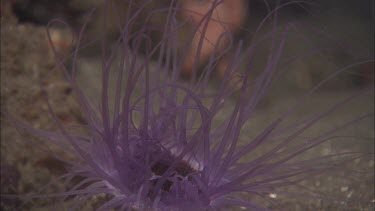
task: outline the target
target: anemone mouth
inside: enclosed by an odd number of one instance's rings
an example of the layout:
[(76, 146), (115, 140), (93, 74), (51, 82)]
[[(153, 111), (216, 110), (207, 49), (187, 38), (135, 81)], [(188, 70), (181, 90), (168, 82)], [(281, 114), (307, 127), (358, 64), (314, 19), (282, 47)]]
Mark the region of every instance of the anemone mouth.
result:
[[(156, 184), (165, 173), (166, 171), (172, 167), (173, 169), (172, 173), (167, 176), (177, 178), (178, 181), (182, 181), (182, 178), (187, 177), (188, 180), (191, 181), (190, 175), (191, 175), (198, 172), (197, 171), (188, 161), (182, 160), (176, 163), (173, 162), (175, 161), (176, 157), (172, 155), (170, 155), (170, 159), (162, 159), (157, 161), (151, 168), (152, 172), (154, 175), (151, 181), (153, 185), (157, 185)], [(162, 191), (169, 192), (174, 183), (171, 179), (167, 179), (164, 183), (162, 187)]]
[[(194, 173), (197, 171), (186, 161), (183, 160), (174, 165), (175, 174), (177, 174), (182, 176), (186, 176), (192, 173)], [(161, 161), (158, 161), (153, 165), (151, 169), (154, 174), (158, 176), (162, 176), (172, 165), (173, 164), (169, 161), (159, 160)]]

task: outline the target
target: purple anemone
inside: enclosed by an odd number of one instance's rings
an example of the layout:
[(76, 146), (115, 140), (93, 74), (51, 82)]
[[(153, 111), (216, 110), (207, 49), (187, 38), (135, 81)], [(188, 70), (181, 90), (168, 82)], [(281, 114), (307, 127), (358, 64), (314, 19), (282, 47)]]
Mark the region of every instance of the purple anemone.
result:
[[(349, 152), (306, 159), (295, 159), (320, 144), (341, 137), (334, 133), (373, 115), (365, 114), (301, 141), (303, 133), (343, 105), (356, 99), (357, 93), (338, 102), (322, 112), (315, 112), (309, 117), (297, 122), (283, 124), (289, 114), (314, 92), (332, 78), (352, 67), (343, 68), (329, 76), (287, 110), (250, 138), (241, 137), (247, 124), (255, 115), (256, 108), (274, 82), (283, 72), (280, 61), (288, 32), (294, 25), (276, 26), (277, 9), (271, 11), (255, 32), (251, 44), (245, 45), (243, 41), (236, 41), (231, 34), (223, 34), (214, 46), (219, 46), (222, 40), (229, 40), (227, 48), (211, 55), (203, 68), (198, 61), (193, 65), (193, 73), (189, 82), (183, 81), (180, 77), (187, 50), (194, 36), (198, 31), (197, 27), (182, 48), (179, 32), (182, 25), (187, 23), (178, 21), (178, 5), (172, 3), (170, 7), (152, 11), (147, 17), (145, 23), (159, 13), (165, 14), (166, 20), (162, 28), (145, 24), (136, 29), (136, 20), (149, 2), (145, 1), (135, 6), (130, 3), (125, 23), (119, 25), (119, 36), (112, 48), (103, 37), (102, 70), (100, 106), (96, 107), (87, 98), (77, 82), (75, 68), (80, 48), (80, 35), (74, 52), (72, 70), (66, 68), (61, 58), (56, 57), (59, 68), (63, 71), (76, 96), (86, 122), (85, 133), (72, 132), (60, 122), (49, 105), (50, 111), (60, 132), (50, 132), (32, 128), (16, 121), (19, 128), (37, 136), (56, 146), (74, 159), (55, 156), (67, 164), (68, 172), (59, 178), (69, 183), (75, 177), (84, 178), (67, 192), (44, 195), (52, 197), (76, 197), (71, 209), (77, 209), (85, 200), (104, 193), (108, 197), (97, 210), (216, 210), (230, 206), (235, 206), (252, 210), (267, 210), (263, 202), (273, 202), (277, 195), (291, 193), (278, 190), (286, 186), (301, 187), (300, 183), (324, 172), (340, 169), (341, 164), (364, 154)], [(221, 82), (213, 89), (209, 82), (223, 55), (230, 55)], [(253, 71), (257, 47), (268, 41), (269, 53), (260, 71)], [(204, 27), (221, 1), (214, 1), (211, 8), (199, 24)], [(154, 43), (148, 32), (155, 30), (162, 34), (160, 41)], [(258, 35), (266, 23), (271, 25), (271, 30), (262, 37)], [(203, 42), (205, 26), (199, 36)], [(112, 73), (116, 78), (115, 82), (110, 80)], [(195, 58), (199, 58), (199, 47)], [(262, 147), (262, 154), (256, 153)], [(310, 193), (316, 197), (321, 197), (315, 193)]]

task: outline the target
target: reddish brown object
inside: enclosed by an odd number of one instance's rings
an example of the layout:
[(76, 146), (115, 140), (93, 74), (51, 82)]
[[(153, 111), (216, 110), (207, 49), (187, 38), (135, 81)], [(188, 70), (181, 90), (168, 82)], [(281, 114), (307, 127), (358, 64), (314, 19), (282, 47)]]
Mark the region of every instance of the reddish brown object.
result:
[[(206, 21), (199, 25), (204, 16), (218, 1), (208, 1), (204, 2), (200, 1), (183, 0), (182, 5), (182, 16), (184, 19), (191, 20), (193, 28), (199, 27), (198, 31), (193, 38), (190, 48), (183, 66), (183, 75), (187, 77), (191, 76), (194, 66), (194, 61), (198, 61), (198, 66), (207, 61), (212, 54), (216, 51), (220, 51), (224, 49), (226, 45), (228, 45), (229, 41), (228, 37), (224, 37), (217, 43), (223, 33), (236, 33), (244, 22), (246, 17), (246, 0), (223, 0), (219, 5), (215, 7), (212, 14), (209, 18), (207, 27), (205, 33), (204, 30)], [(218, 70), (221, 75), (225, 69), (226, 64), (220, 64)], [(204, 33), (204, 37), (201, 48), (199, 50), (199, 44), (202, 36), (202, 32)], [(221, 63), (225, 63), (226, 58)]]

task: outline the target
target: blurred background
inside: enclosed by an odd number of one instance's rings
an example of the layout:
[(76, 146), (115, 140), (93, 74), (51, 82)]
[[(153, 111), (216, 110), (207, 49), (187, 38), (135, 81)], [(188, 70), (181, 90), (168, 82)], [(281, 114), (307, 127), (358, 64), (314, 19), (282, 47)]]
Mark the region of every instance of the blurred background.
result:
[[(314, 58), (306, 56), (304, 62), (294, 62), (294, 68), (301, 69), (289, 77), (289, 85), (295, 85), (300, 88), (309, 88), (318, 81), (325, 77), (328, 70), (347, 64), (373, 57), (374, 47), (373, 34), (374, 4), (372, 0), (353, 1), (347, 0), (342, 1), (336, 0), (325, 1), (321, 0), (315, 0), (302, 3), (293, 3), (278, 9), (278, 25), (297, 23), (297, 30), (291, 32), (289, 36), (291, 41), (287, 43), (286, 52), (287, 57), (291, 57), (296, 52), (311, 51), (315, 48), (320, 50), (325, 55), (319, 58), (315, 52)], [(101, 22), (104, 14), (101, 10), (103, 0), (57, 0), (53, 1), (41, 0), (4, 0), (2, 4), (2, 16), (15, 18), (19, 24), (43, 27), (50, 21), (57, 18), (65, 21), (71, 28), (75, 34), (79, 33), (88, 12), (93, 8), (99, 8), (90, 19), (89, 25), (85, 31), (84, 40), (90, 41), (98, 39), (102, 26)], [(216, 10), (217, 16), (216, 18), (228, 24), (221, 24), (214, 21), (209, 22), (206, 34), (206, 39), (201, 50), (200, 65), (204, 64), (213, 52), (212, 43), (216, 43), (220, 34), (224, 32), (234, 33), (236, 39), (242, 39), (251, 43), (255, 30), (259, 24), (277, 4), (273, 1), (253, 0), (243, 0), (229, 1), (225, 0)], [(175, 2), (183, 9), (178, 18), (183, 21), (191, 21), (190, 28), (188, 23), (181, 33), (180, 39), (184, 41), (184, 32), (191, 31), (202, 18), (191, 10), (204, 15), (210, 7), (210, 1), (194, 0), (180, 0)], [(51, 30), (52, 38), (58, 49), (63, 54), (68, 54), (75, 47), (68, 27), (61, 24), (53, 24)], [(373, 62), (361, 66), (355, 74), (347, 74), (347, 78), (342, 80), (340, 86), (365, 86), (373, 82)], [(194, 39), (189, 50), (186, 61), (183, 67), (183, 73), (189, 78), (193, 68), (191, 64), (194, 57), (199, 40), (199, 33)], [(115, 15), (110, 14), (107, 23), (107, 31), (108, 37), (117, 38), (118, 30)], [(126, 13), (128, 6), (128, 1), (114, 0), (117, 11), (122, 22), (126, 21)], [(89, 56), (100, 56), (100, 42), (97, 42), (82, 50), (82, 54)], [(170, 4), (171, 0), (162, 0), (149, 3), (145, 6), (145, 11), (163, 8)], [(166, 18), (166, 12), (154, 16), (147, 24), (157, 27), (162, 27)], [(141, 14), (135, 22), (140, 27), (144, 24), (148, 12)], [(155, 30), (149, 31), (155, 43), (163, 36)], [(315, 68), (322, 63), (327, 64), (326, 60), (334, 66), (328, 68)], [(290, 3), (290, 0), (282, 0), (278, 4), (282, 5)], [(223, 70), (217, 70), (217, 75), (223, 75)], [(135, 5), (139, 4), (143, 1), (133, 1)], [(226, 60), (219, 65), (225, 66)]]

